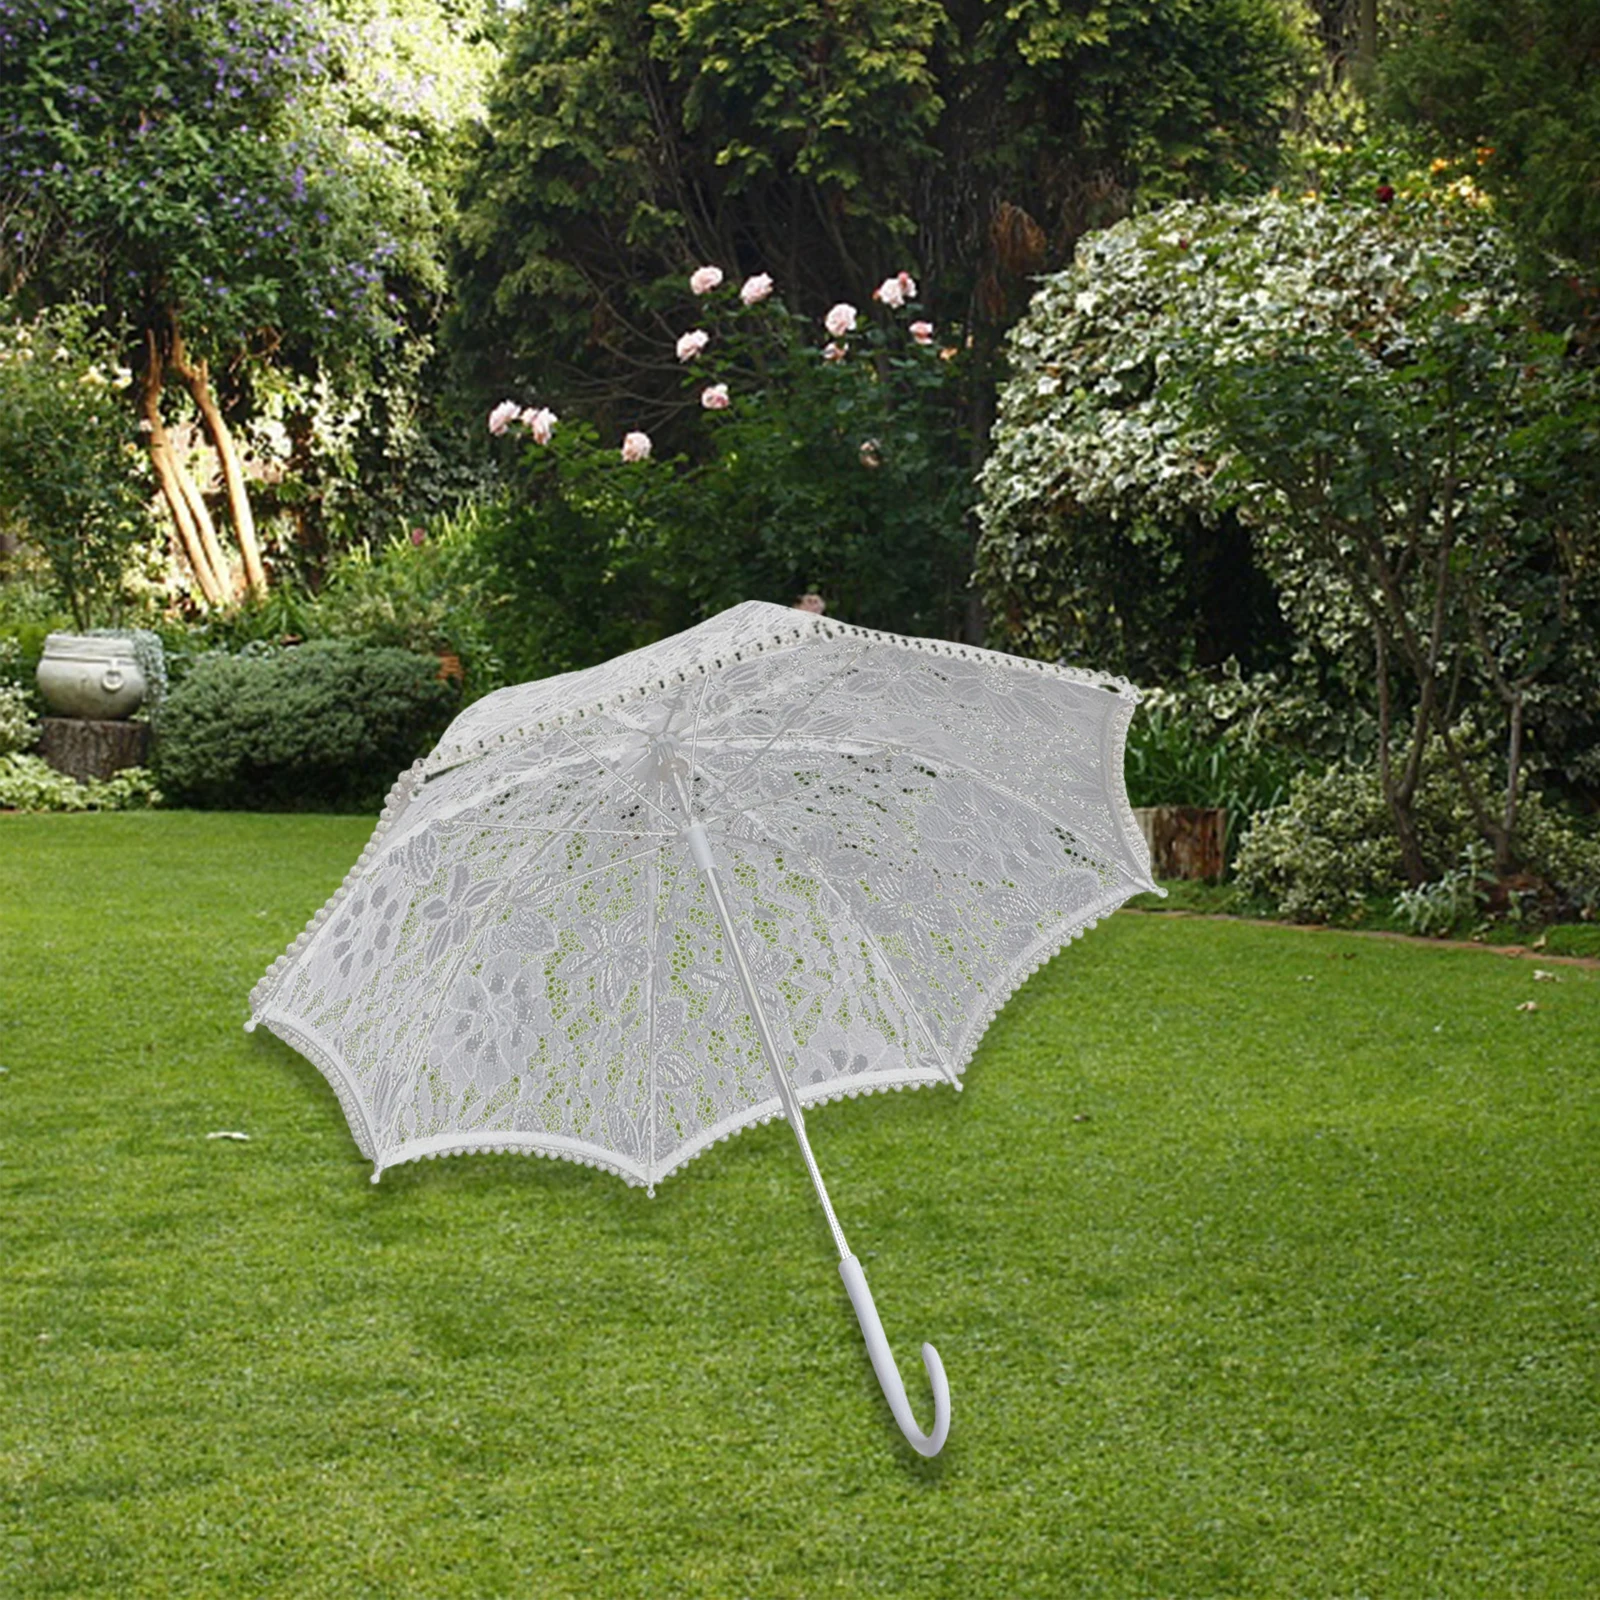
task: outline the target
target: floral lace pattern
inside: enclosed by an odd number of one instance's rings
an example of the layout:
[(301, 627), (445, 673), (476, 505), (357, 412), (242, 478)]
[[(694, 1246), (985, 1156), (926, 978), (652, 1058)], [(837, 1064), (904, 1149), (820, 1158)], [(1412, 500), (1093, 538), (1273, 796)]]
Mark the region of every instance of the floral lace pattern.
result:
[(867, 632), (775, 606), (747, 602), (681, 635), (590, 670), (498, 692), (471, 706), (395, 789), (377, 831), (345, 884), (252, 994), (253, 1016), (308, 1055), (333, 1082), (363, 1150), (377, 1166), (464, 1149), (519, 1149), (585, 1161), (651, 1185), (715, 1140), (782, 1111), (704, 882), (683, 837), (691, 820), (703, 822), (737, 933), (801, 1100), (958, 1079), (993, 1014), (1018, 982), (1055, 949), (1150, 882), (1147, 854), (1122, 790), (1123, 742), (1138, 695), (1123, 682), (957, 646)]

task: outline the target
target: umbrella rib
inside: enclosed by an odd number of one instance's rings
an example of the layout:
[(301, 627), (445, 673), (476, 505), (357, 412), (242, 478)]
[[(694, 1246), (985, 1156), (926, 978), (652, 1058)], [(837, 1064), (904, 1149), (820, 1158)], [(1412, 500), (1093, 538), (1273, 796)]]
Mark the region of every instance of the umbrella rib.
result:
[(645, 1161), (648, 1194), (653, 1198), (655, 1193), (657, 1128), (656, 1109), (658, 1091), (655, 1045), (656, 1021), (655, 985), (655, 947), (658, 934), (657, 909), (660, 893), (660, 851), (655, 851), (649, 907), (648, 957), (645, 966), (647, 1033), (647, 1145)]
[[(725, 781), (720, 780), (725, 795), (731, 785), (736, 784), (751, 770), (803, 712), (814, 710), (819, 701), (828, 693), (855, 667), (869, 647), (863, 643), (837, 672), (812, 695), (797, 701), (786, 719), (749, 758), (742, 766)], [(693, 768), (691, 763), (691, 783), (693, 776)]]
[(660, 815), (670, 826), (672, 835), (680, 831), (679, 819), (675, 818), (667, 811), (621, 774), (613, 769), (592, 750), (586, 749), (564, 725), (559, 730), (581, 755), (588, 757), (607, 775)]
[[(1086, 843), (1076, 826), (1058, 817), (1042, 802), (996, 781), (993, 776), (956, 760), (940, 757), (939, 764), (944, 770), (958, 772), (983, 788), (1003, 797), (1032, 812), (1049, 824), (1069, 834), (1081, 843)], [(803, 792), (790, 789), (736, 807), (743, 814), (786, 801), (804, 801), (807, 797)], [(881, 749), (896, 751), (913, 759), (926, 761), (934, 759), (910, 746), (886, 739), (863, 740)], [(814, 744), (821, 755), (841, 753), (818, 739)], [(1114, 853), (1108, 853), (1106, 865), (1115, 865)], [(708, 781), (719, 782), (713, 775), (707, 774)]]
[[(703, 672), (700, 695), (697, 701), (694, 721), (692, 729), (687, 791), (688, 798), (692, 802), (698, 740), (705, 700), (711, 678), (710, 672)], [(693, 820), (691, 811), (690, 820)]]
[(634, 829), (599, 829), (580, 826), (564, 828), (552, 828), (533, 823), (472, 822), (466, 825), (475, 830), (522, 832), (551, 836), (614, 837), (635, 839), (652, 838), (671, 839), (674, 835), (662, 830)]
[(543, 905), (554, 895), (562, 893), (596, 875), (635, 861), (661, 856), (662, 846), (652, 845), (646, 849), (617, 857), (570, 877), (551, 883), (547, 891), (529, 891), (526, 903), (530, 908), (537, 908)]
[[(782, 836), (776, 842), (798, 851), (811, 867), (817, 879), (844, 907), (857, 931), (876, 955), (897, 995), (912, 1026), (922, 1036), (924, 1043), (946, 1078), (959, 1091), (961, 1086), (959, 1077), (948, 1064), (946, 1053), (938, 1046), (904, 988), (899, 976), (871, 930), (859, 921), (855, 909), (823, 870), (814, 856), (792, 835), (786, 835), (788, 844)], [(758, 828), (764, 827), (775, 834), (783, 833), (781, 825), (751, 817)]]

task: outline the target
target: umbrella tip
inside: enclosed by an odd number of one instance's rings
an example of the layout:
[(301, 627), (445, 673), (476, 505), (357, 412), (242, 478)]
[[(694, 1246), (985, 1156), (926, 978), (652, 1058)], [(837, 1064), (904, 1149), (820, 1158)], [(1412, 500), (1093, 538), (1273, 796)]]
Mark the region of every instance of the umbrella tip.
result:
[(379, 1183), (382, 1172), (382, 1167), (375, 1167), (370, 1179), (370, 1182), (375, 1185)]

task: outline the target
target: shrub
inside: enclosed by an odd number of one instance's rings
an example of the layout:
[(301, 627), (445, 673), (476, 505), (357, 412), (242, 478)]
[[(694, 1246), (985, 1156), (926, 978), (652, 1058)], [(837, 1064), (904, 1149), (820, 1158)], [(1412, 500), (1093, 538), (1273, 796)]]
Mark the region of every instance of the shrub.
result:
[(467, 697), (473, 699), (504, 685), (504, 671), (490, 640), (486, 619), (491, 600), (478, 543), (484, 513), (473, 505), (427, 527), (417, 526), (396, 534), (381, 545), (361, 544), (344, 553), (331, 564), (324, 587), (315, 600), (304, 606), (301, 631), (308, 636), (345, 638), (427, 654), (453, 653), (462, 661)]
[[(1400, 896), (1399, 913), (1420, 931), (1438, 931), (1466, 915), (1475, 896), (1482, 905), (1490, 904), (1497, 886), (1493, 876), (1463, 878), (1469, 865), (1475, 872), (1483, 862), (1482, 843), (1453, 774), (1436, 757), (1427, 767), (1416, 799), (1415, 820), (1427, 859), (1465, 863), (1430, 883), (1407, 888), (1398, 838), (1375, 770), (1341, 761), (1318, 773), (1302, 773), (1293, 780), (1287, 801), (1258, 816), (1241, 843), (1234, 869), (1243, 892), (1271, 901), (1281, 915), (1298, 920), (1341, 922), (1360, 921), (1371, 898)], [(1547, 915), (1592, 914), (1600, 902), (1600, 843), (1533, 792), (1521, 797), (1519, 835), (1523, 875), (1509, 881), (1500, 901), (1515, 912), (1514, 894), (1524, 893)]]
[(1320, 773), (1302, 773), (1293, 780), (1287, 801), (1256, 818), (1241, 842), (1235, 863), (1236, 882), (1245, 893), (1271, 901), (1281, 915), (1300, 921), (1358, 921), (1370, 896), (1394, 894), (1404, 885), (1398, 843), (1374, 774), (1362, 768), (1340, 762)]
[(8, 305), (0, 304), (0, 515), (12, 520), (45, 555), (54, 589), (80, 629), (98, 620), (117, 621), (126, 600), (125, 581), (137, 547), (151, 538), (147, 461), (130, 412), (121, 399), (115, 340), (92, 329), (91, 312), (82, 306), (61, 305), (29, 322), (17, 321)]
[(0, 682), (0, 757), (29, 749), (39, 737), (39, 726), (33, 719), (27, 695), (21, 687)]
[(1459, 865), (1435, 881), (1402, 891), (1396, 898), (1395, 912), (1413, 935), (1445, 935), (1476, 921), (1489, 903), (1486, 876), (1492, 868), (1492, 853), (1482, 841), (1475, 841), (1463, 850)]
[(158, 805), (162, 798), (150, 772), (141, 768), (127, 768), (107, 780), (91, 780), (85, 784), (52, 768), (39, 756), (0, 753), (0, 809), (41, 812), (113, 811)]
[(370, 646), (388, 646), (419, 654), (454, 653), (463, 663), (465, 697), (471, 700), (505, 685), (505, 671), (491, 642), (488, 617), (493, 605), (479, 546), (484, 513), (474, 505), (423, 526), (408, 527), (381, 543), (357, 545), (332, 557), (322, 589), (316, 594), (283, 577), (263, 596), (246, 595), (236, 606), (185, 622), (164, 619), (158, 623), (171, 684), (181, 682), (195, 662), (219, 652), (235, 654), (248, 645), (275, 645), (313, 639), (340, 639)]
[(1227, 835), (1230, 862), (1253, 817), (1284, 801), (1293, 775), (1309, 763), (1319, 768), (1346, 751), (1354, 725), (1337, 728), (1319, 694), (1275, 671), (1246, 677), (1231, 658), (1218, 673), (1194, 675), (1174, 688), (1146, 690), (1127, 740), (1126, 776), (1132, 804), (1220, 807), (1228, 812)]
[(348, 641), (323, 640), (288, 649), (255, 646), (235, 656), (217, 654), (199, 658), (167, 700), (156, 762), (163, 788), (179, 803), (211, 808), (368, 811), (377, 809), (399, 771), (428, 749), (459, 703), (452, 685), (439, 679), (437, 660), (397, 649), (365, 647)]

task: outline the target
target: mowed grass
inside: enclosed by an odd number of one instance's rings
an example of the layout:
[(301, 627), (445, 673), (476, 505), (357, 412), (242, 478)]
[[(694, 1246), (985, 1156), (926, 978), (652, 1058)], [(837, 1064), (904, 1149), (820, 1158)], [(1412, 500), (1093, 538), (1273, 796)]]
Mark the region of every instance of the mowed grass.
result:
[(462, 1158), (394, 1169), (374, 1188), (324, 1080), (275, 1038), (242, 1033), (247, 989), (342, 877), (370, 827), (351, 818), (157, 815), (0, 817), (0, 1596), (606, 1597), (1553, 1596), (1600, 1594), (1600, 974), (1569, 966), (1536, 983), (1530, 961), (1237, 923), (1118, 915), (1029, 982), (993, 1027), (959, 1098), (942, 1090), (842, 1103), (810, 1118), (812, 1140), (923, 1417), (929, 1415), (917, 1344), (935, 1341), (951, 1374), (955, 1425), (943, 1456), (926, 1463), (904, 1446), (877, 1390), (792, 1138), (776, 1123), (716, 1148), (649, 1198), (600, 1172), (512, 1156)]

